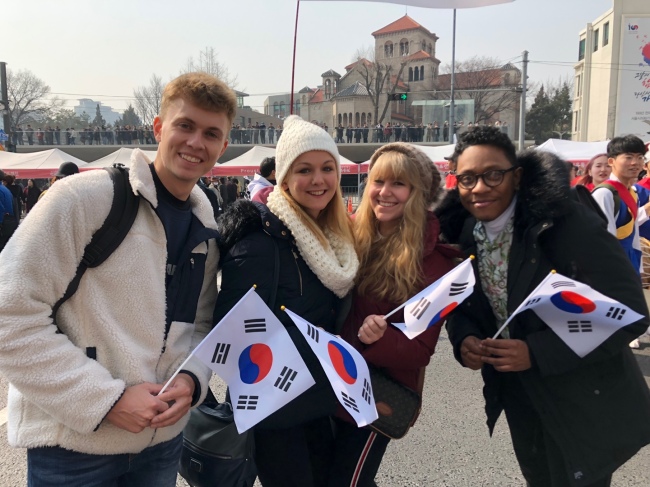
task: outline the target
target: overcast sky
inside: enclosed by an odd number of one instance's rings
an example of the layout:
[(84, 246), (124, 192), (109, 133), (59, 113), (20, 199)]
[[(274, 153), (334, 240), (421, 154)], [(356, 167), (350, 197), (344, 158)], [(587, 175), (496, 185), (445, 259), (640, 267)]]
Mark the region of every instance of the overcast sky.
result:
[[(196, 57), (207, 45), (216, 49), (220, 59), (238, 79), (237, 89), (250, 94), (247, 104), (262, 112), (265, 96), (290, 91), (292, 53), (296, 0), (3, 0), (0, 33), (0, 58), (13, 70), (29, 70), (45, 81), (72, 108), (77, 98), (88, 97), (122, 111), (132, 100), (133, 88), (147, 84), (153, 72), (168, 80), (177, 75), (190, 56)], [(517, 0), (508, 4), (457, 11), (457, 59), (462, 60), (475, 55), (497, 57), (504, 62), (520, 63), (522, 50), (530, 51), (529, 78), (539, 82), (573, 75), (573, 65), (577, 60), (579, 31), (611, 7), (611, 0)], [(295, 90), (307, 85), (314, 87), (321, 82), (320, 75), (331, 68), (343, 75), (357, 49), (375, 44), (371, 33), (403, 16), (407, 10), (405, 6), (380, 3), (324, 1), (300, 3)], [(436, 53), (443, 65), (450, 63), (452, 47), (452, 11), (408, 7), (408, 15), (438, 36)]]

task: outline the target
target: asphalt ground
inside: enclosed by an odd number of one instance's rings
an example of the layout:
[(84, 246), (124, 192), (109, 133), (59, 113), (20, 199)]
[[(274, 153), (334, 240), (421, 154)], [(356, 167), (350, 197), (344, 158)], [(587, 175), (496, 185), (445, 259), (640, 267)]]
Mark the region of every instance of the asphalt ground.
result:
[[(405, 438), (390, 443), (376, 480), (379, 487), (429, 487), (525, 486), (515, 459), (505, 419), (500, 417), (493, 438), (489, 437), (483, 409), (482, 382), (479, 373), (460, 367), (453, 357), (447, 337), (443, 331), (436, 352), (427, 369), (422, 412), (416, 424)], [(6, 425), (0, 412), (0, 487), (26, 486), (25, 450), (10, 448), (6, 439)], [(650, 487), (650, 447), (646, 447), (615, 473), (612, 485), (616, 487)], [(633, 351), (650, 387), (650, 339), (644, 337), (641, 349)], [(7, 383), (0, 377), (0, 410), (5, 412)], [(218, 378), (213, 378), (214, 390), (222, 392), (224, 385)], [(179, 477), (176, 487), (187, 487), (186, 483)]]

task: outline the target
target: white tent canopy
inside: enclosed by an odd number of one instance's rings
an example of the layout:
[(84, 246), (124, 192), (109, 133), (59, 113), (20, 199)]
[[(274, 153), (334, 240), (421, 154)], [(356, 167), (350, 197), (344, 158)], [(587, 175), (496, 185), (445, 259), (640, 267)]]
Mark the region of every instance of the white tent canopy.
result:
[[(129, 168), (132, 154), (135, 149), (131, 148), (120, 148), (120, 149), (92, 162), (85, 165), (83, 169), (94, 169), (107, 167), (111, 167), (115, 164), (121, 164)], [(156, 158), (157, 151), (141, 151), (152, 161)]]
[[(222, 164), (217, 164), (210, 173), (219, 176), (252, 176), (259, 170), (259, 166), (264, 158), (275, 156), (276, 148), (261, 146), (254, 146), (253, 148), (241, 155)], [(367, 171), (367, 167), (356, 163), (342, 156), (340, 156), (342, 174), (355, 174), (359, 171), (362, 172)]]
[[(431, 146), (412, 144), (418, 149), (425, 153), (437, 167), (439, 171), (448, 171), (448, 161), (444, 158), (451, 156), (454, 151), (455, 144), (450, 144), (439, 146)], [(368, 160), (363, 164), (369, 164), (370, 160)], [(367, 172), (367, 165), (366, 170)]]
[(80, 169), (88, 165), (85, 161), (72, 156), (64, 152), (57, 148), (43, 151), (27, 153), (13, 153), (0, 151), (0, 168), (7, 173), (22, 179), (29, 178), (50, 178), (56, 173), (60, 165), (64, 162), (73, 162), (78, 165)]
[(537, 147), (536, 149), (551, 152), (559, 156), (568, 161), (576, 163), (586, 163), (596, 155), (606, 153), (608, 141), (592, 142), (583, 142), (555, 139), (550, 139)]

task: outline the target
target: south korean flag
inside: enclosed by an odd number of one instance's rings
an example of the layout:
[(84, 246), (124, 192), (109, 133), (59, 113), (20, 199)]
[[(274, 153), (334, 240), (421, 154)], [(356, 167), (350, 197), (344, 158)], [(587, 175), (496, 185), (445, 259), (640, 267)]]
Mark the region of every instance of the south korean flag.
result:
[(285, 308), (285, 310), (305, 337), (321, 364), (339, 401), (354, 419), (359, 427), (365, 426), (375, 421), (378, 417), (372, 390), (369, 372), (367, 364), (359, 352), (342, 339), (316, 327), (291, 311)]
[(304, 362), (283, 325), (252, 288), (228, 313), (196, 348), (194, 354), (226, 382), (229, 386), (237, 429), (241, 434), (304, 392), (315, 383)]
[(405, 323), (391, 323), (405, 334), (409, 339), (413, 339), (431, 327), (438, 325), (457, 307), (468, 297), (472, 294), (476, 280), (471, 262), (472, 258), (469, 258), (410, 299), (403, 305), (385, 316), (387, 318), (403, 306)]
[(512, 314), (511, 318), (524, 310), (531, 309), (580, 357), (586, 356), (619, 329), (639, 320), (644, 317), (623, 304), (604, 295), (585, 284), (552, 271), (524, 301), (520, 307)]

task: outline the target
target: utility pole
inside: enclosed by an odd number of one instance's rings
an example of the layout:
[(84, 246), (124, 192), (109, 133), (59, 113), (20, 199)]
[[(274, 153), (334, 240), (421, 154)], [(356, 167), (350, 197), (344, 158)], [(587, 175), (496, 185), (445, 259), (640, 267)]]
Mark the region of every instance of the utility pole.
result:
[(520, 107), (519, 139), (518, 149), (523, 151), (525, 143), (525, 124), (526, 106), (527, 84), (527, 75), (528, 55), (528, 51), (523, 51), (522, 55), (523, 59), (522, 64), (523, 64), (522, 73), (522, 87)]
[[(10, 138), (4, 143), (8, 151), (12, 151), (11, 134), (11, 125), (9, 111), (8, 91), (6, 69), (6, 62), (0, 62), (0, 111), (2, 114), (3, 125), (5, 134)], [(13, 151), (15, 151), (14, 147)]]

